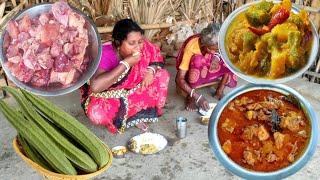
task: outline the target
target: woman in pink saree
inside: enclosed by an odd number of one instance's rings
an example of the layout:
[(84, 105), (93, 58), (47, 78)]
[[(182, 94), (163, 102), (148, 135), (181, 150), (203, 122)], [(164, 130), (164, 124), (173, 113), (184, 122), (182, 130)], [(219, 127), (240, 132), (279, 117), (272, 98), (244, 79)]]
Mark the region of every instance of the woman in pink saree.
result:
[(159, 48), (151, 43), (143, 37), (143, 30), (133, 21), (129, 19), (124, 19), (117, 22), (114, 27), (112, 35), (113, 42), (104, 44), (102, 48), (102, 56), (99, 68), (90, 81), (90, 86), (82, 87), (82, 104), (89, 119), (95, 124), (106, 126), (111, 133), (123, 132), (127, 127), (136, 126), (144, 131), (147, 127), (146, 122), (154, 122), (158, 121), (158, 117), (162, 115), (162, 109), (165, 104), (167, 93), (169, 78), (169, 74), (163, 67), (164, 63)]
[(235, 75), (227, 68), (218, 52), (218, 34), (220, 27), (218, 24), (210, 24), (199, 34), (193, 35), (186, 40), (182, 46), (178, 54), (177, 59), (176, 67), (177, 69), (176, 82), (178, 90), (182, 92), (186, 97), (186, 110), (191, 111), (195, 111), (199, 107), (205, 110), (209, 110), (209, 104), (205, 97), (200, 94), (195, 91), (197, 90), (195, 89), (212, 85), (215, 81), (219, 80), (219, 84), (216, 90), (215, 96), (219, 99), (222, 98), (225, 86), (231, 87), (235, 87), (237, 84), (237, 79)]

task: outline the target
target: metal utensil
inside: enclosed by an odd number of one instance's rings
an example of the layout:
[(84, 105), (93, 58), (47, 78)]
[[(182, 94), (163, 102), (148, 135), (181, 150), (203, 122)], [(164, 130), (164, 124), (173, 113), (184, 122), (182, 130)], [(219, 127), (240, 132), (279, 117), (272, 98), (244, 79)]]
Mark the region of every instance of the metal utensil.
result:
[[(87, 53), (91, 59), (91, 61), (87, 69), (76, 82), (66, 87), (55, 87), (37, 88), (22, 82), (15, 78), (10, 71), (5, 65), (6, 61), (7, 63), (6, 51), (3, 46), (4, 42), (4, 38), (8, 31), (3, 31), (0, 41), (0, 61), (5, 72), (7, 76), (10, 80), (14, 82), (14, 84), (21, 88), (38, 95), (47, 96), (56, 96), (66, 94), (78, 89), (90, 79), (97, 69), (100, 62), (101, 54), (101, 41), (100, 36), (95, 25), (93, 21), (82, 12), (72, 7), (73, 11), (82, 16), (85, 20), (85, 25), (88, 30), (88, 36), (89, 44), (86, 50), (86, 54)], [(21, 11), (11, 19), (16, 20), (23, 18), (27, 13), (31, 18), (36, 17), (45, 12), (51, 11), (52, 3), (44, 3), (40, 4), (37, 4)]]
[[(219, 32), (219, 42), (218, 40), (219, 51), (225, 64), (234, 74), (243, 79), (251, 83), (258, 84), (275, 84), (284, 83), (299, 77), (306, 72), (308, 68), (314, 64), (314, 62), (317, 58), (319, 47), (319, 39), (317, 29), (312, 20), (309, 20), (312, 33), (312, 46), (310, 52), (310, 54), (306, 60), (305, 65), (295, 72), (289, 75), (274, 79), (271, 79), (254, 76), (247, 74), (239, 69), (229, 58), (226, 38), (227, 32), (234, 19), (239, 16), (239, 14), (243, 13), (250, 7), (255, 4), (260, 3), (260, 1), (253, 1), (242, 6), (233, 11), (224, 21)], [(291, 10), (291, 13), (298, 14), (300, 10), (300, 8), (294, 5)], [(277, 4), (282, 1), (272, 1)]]
[(185, 138), (187, 134), (187, 119), (183, 117), (182, 118), (181, 116), (177, 118), (176, 121), (176, 133), (178, 138)]

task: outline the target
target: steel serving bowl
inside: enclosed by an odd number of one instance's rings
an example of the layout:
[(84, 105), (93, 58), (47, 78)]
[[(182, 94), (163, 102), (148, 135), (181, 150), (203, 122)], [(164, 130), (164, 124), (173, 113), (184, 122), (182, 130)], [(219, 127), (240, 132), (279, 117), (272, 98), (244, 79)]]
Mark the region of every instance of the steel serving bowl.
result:
[[(89, 44), (86, 49), (87, 53), (91, 59), (86, 71), (82, 74), (76, 82), (71, 84), (66, 87), (52, 87), (44, 88), (34, 87), (28, 84), (22, 82), (12, 75), (10, 71), (6, 66), (5, 63), (7, 60), (5, 53), (5, 50), (3, 46), (5, 34), (8, 32), (4, 31), (1, 36), (0, 43), (0, 61), (5, 72), (7, 76), (10, 80), (14, 82), (14, 84), (21, 88), (38, 95), (47, 96), (56, 96), (66, 94), (78, 89), (90, 79), (97, 69), (100, 61), (101, 55), (101, 41), (100, 36), (95, 25), (93, 21), (82, 12), (75, 8), (71, 7), (74, 11), (82, 16), (86, 21), (85, 25), (88, 30), (88, 34)], [(16, 20), (21, 19), (24, 15), (28, 14), (30, 17), (34, 17), (38, 16), (43, 13), (50, 11), (53, 3), (41, 3), (43, 4), (38, 4), (25, 9), (21, 11), (11, 19)]]
[[(317, 56), (319, 47), (319, 39), (317, 31), (313, 22), (311, 21), (310, 21), (312, 29), (312, 39), (313, 43), (311, 51), (306, 63), (302, 68), (294, 73), (280, 78), (274, 79), (269, 79), (261, 77), (257, 77), (252, 75), (249, 75), (243, 72), (237, 67), (234, 65), (228, 56), (226, 49), (226, 45), (225, 40), (228, 29), (233, 20), (241, 13), (245, 11), (251, 6), (255, 4), (262, 2), (260, 1), (255, 1), (250, 3), (249, 3), (242, 6), (233, 11), (226, 19), (223, 23), (220, 30), (219, 34), (219, 38), (218, 42), (219, 50), (227, 67), (235, 74), (241, 78), (251, 83), (260, 84), (278, 83), (282, 83), (287, 82), (302, 75), (314, 62)], [(301, 10), (293, 4), (292, 7), (292, 11), (290, 12), (297, 13)], [(272, 1), (275, 3), (279, 3), (282, 1)]]
[[(281, 179), (289, 176), (295, 173), (303, 167), (310, 159), (315, 152), (318, 140), (318, 136), (319, 128), (318, 121), (315, 112), (309, 102), (301, 95), (293, 89), (285, 85), (275, 84), (270, 85), (264, 84), (248, 84), (235, 89), (219, 101), (210, 118), (208, 133), (210, 145), (216, 157), (223, 166), (234, 174), (238, 176), (242, 177), (246, 179), (256, 179), (260, 178), (267, 179)], [(219, 119), (222, 112), (231, 101), (240, 95), (253, 90), (270, 90), (278, 92), (284, 95), (292, 95), (299, 101), (302, 108), (307, 117), (310, 122), (311, 128), (309, 143), (306, 148), (302, 155), (295, 161), (290, 165), (284, 168), (275, 171), (269, 172), (260, 172), (247, 169), (237, 164), (231, 159), (227, 155), (223, 150), (220, 143), (217, 130), (218, 124)]]

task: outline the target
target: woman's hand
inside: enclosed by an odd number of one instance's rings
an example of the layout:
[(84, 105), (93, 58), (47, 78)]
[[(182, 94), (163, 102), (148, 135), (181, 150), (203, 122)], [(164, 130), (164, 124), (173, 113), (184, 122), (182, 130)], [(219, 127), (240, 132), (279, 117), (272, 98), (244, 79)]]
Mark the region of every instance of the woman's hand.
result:
[(124, 61), (126, 61), (130, 66), (131, 67), (138, 63), (139, 62), (141, 53), (138, 51), (136, 51), (136, 52), (131, 55), (133, 56), (130, 56), (124, 59)]
[(144, 78), (142, 82), (142, 87), (145, 88), (149, 86), (153, 81), (154, 75), (153, 73), (149, 68), (145, 74)]
[(201, 97), (198, 102), (197, 105), (197, 106), (206, 111), (208, 111), (210, 109), (208, 101), (204, 98), (206, 97), (201, 96)]

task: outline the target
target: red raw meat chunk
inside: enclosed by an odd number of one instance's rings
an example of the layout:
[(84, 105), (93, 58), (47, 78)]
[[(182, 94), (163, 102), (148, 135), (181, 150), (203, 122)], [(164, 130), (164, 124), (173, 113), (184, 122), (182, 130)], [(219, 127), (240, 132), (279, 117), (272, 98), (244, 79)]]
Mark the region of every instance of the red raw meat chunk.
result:
[(31, 21), (31, 27), (36, 27), (42, 24), (40, 22), (39, 19), (39, 18), (32, 18)]
[(27, 52), (27, 51), (30, 47), (32, 43), (31, 41), (32, 41), (30, 38), (29, 40), (20, 42), (19, 41), (17, 46), (21, 49), (22, 49), (23, 53), (26, 52)]
[(79, 29), (79, 38), (83, 38), (81, 39), (86, 43), (84, 44), (88, 44), (88, 33), (87, 29)]
[(43, 26), (38, 25), (40, 26), (35, 26), (30, 28), (29, 31), (28, 31), (31, 36), (31, 37), (35, 37), (35, 39), (40, 40), (41, 38), (41, 32), (43, 28)]
[(60, 72), (68, 72), (72, 69), (72, 65), (69, 59), (66, 55), (62, 53), (63, 54), (61, 54), (55, 58), (54, 65), (53, 69), (55, 70), (53, 71)]
[(46, 69), (48, 70), (40, 70), (35, 72), (30, 82), (31, 82), (31, 84), (37, 87), (40, 87), (47, 86), (49, 82), (50, 76), (50, 70)]
[(7, 25), (6, 29), (8, 32), (11, 38), (15, 39), (18, 38), (19, 31), (17, 22), (12, 20), (8, 22)]
[(57, 24), (45, 24), (42, 29), (40, 33), (41, 43), (44, 43), (50, 46), (51, 46), (53, 41), (56, 41), (58, 36), (59, 36), (59, 32), (60, 26)]
[(90, 58), (89, 60), (88, 56), (85, 56), (83, 60), (83, 62), (80, 67), (80, 70), (78, 67), (78, 70), (82, 73), (87, 70), (89, 62), (90, 62)]
[(78, 31), (74, 30), (73, 30), (70, 28), (66, 29), (65, 30), (62, 34), (61, 38), (63, 41), (64, 42), (74, 42), (74, 40), (78, 35)]
[(49, 82), (52, 83), (58, 82), (64, 85), (67, 85), (72, 83), (77, 75), (77, 71), (74, 69), (72, 69), (68, 72), (59, 72), (51, 71), (50, 80)]
[(6, 54), (7, 58), (10, 58), (15, 56), (19, 56), (21, 55), (19, 51), (19, 48), (17, 44), (12, 44), (7, 48), (7, 52)]
[(40, 70), (41, 68), (40, 64), (38, 63), (37, 58), (35, 54), (33, 49), (31, 48), (30, 48), (24, 53), (23, 57), (23, 61), (24, 65), (30, 69), (35, 70)]
[(56, 20), (66, 27), (67, 27), (68, 24), (69, 14), (71, 10), (71, 9), (67, 3), (63, 1), (61, 1), (54, 3), (52, 6), (52, 12)]
[(82, 64), (83, 64), (84, 56), (81, 54), (74, 56), (71, 58), (72, 64), (73, 62), (73, 67), (74, 67), (79, 70), (80, 69)]
[(11, 40), (11, 38), (9, 34), (7, 33), (5, 33), (4, 38), (3, 44), (3, 48), (6, 49), (9, 47)]
[(81, 29), (83, 28), (85, 23), (85, 19), (80, 15), (74, 12), (71, 12), (69, 15), (69, 21), (68, 25), (71, 27), (78, 28), (76, 29)]
[(9, 70), (11, 71), (12, 75), (16, 77), (19, 81), (24, 82), (26, 83), (30, 81), (32, 77), (34, 72), (33, 70), (26, 67), (23, 62), (21, 62), (18, 64), (14, 64), (10, 62), (7, 62), (6, 64)]
[(63, 54), (63, 46), (58, 42), (53, 42), (52, 47), (51, 45), (50, 53), (52, 57), (56, 57), (60, 55), (62, 52)]
[(46, 45), (48, 44), (40, 43), (36, 53), (40, 53), (46, 50), (46, 51), (50, 52), (50, 46)]
[(43, 69), (51, 69), (53, 66), (54, 60), (51, 56), (50, 53), (50, 48), (46, 48), (48, 49), (45, 49), (37, 55), (38, 59), (38, 62)]
[(41, 25), (44, 25), (48, 23), (50, 19), (50, 17), (49, 13), (44, 13), (39, 16), (39, 21)]
[(22, 61), (22, 57), (20, 56), (16, 56), (8, 58), (8, 61), (14, 63), (18, 63)]
[(18, 27), (19, 27), (20, 32), (28, 32), (31, 27), (31, 20), (29, 16), (30, 15), (25, 15), (19, 23)]
[(83, 17), (72, 10), (64, 0), (53, 4), (50, 12), (46, 12), (35, 18), (30, 18), (31, 16), (26, 15), (18, 21), (9, 21), (6, 28), (7, 32), (5, 38), (4, 47), (8, 61), (6, 64), (12, 73), (19, 81), (28, 82), (32, 85), (38, 87), (48, 86), (51, 83), (60, 83), (64, 86), (69, 85), (78, 79), (87, 68), (89, 64), (89, 58), (85, 56), (88, 43), (88, 30), (85, 28), (86, 22)]
[(72, 57), (75, 53), (74, 50), (74, 45), (70, 43), (66, 43), (67, 44), (64, 44), (63, 49), (64, 55), (65, 53), (68, 57)]
[(31, 38), (30, 34), (26, 32), (21, 32), (18, 36), (18, 41), (21, 42), (25, 41)]
[(85, 54), (86, 47), (88, 46), (88, 43), (85, 39), (81, 38), (75, 38), (74, 42), (73, 42), (75, 54)]

